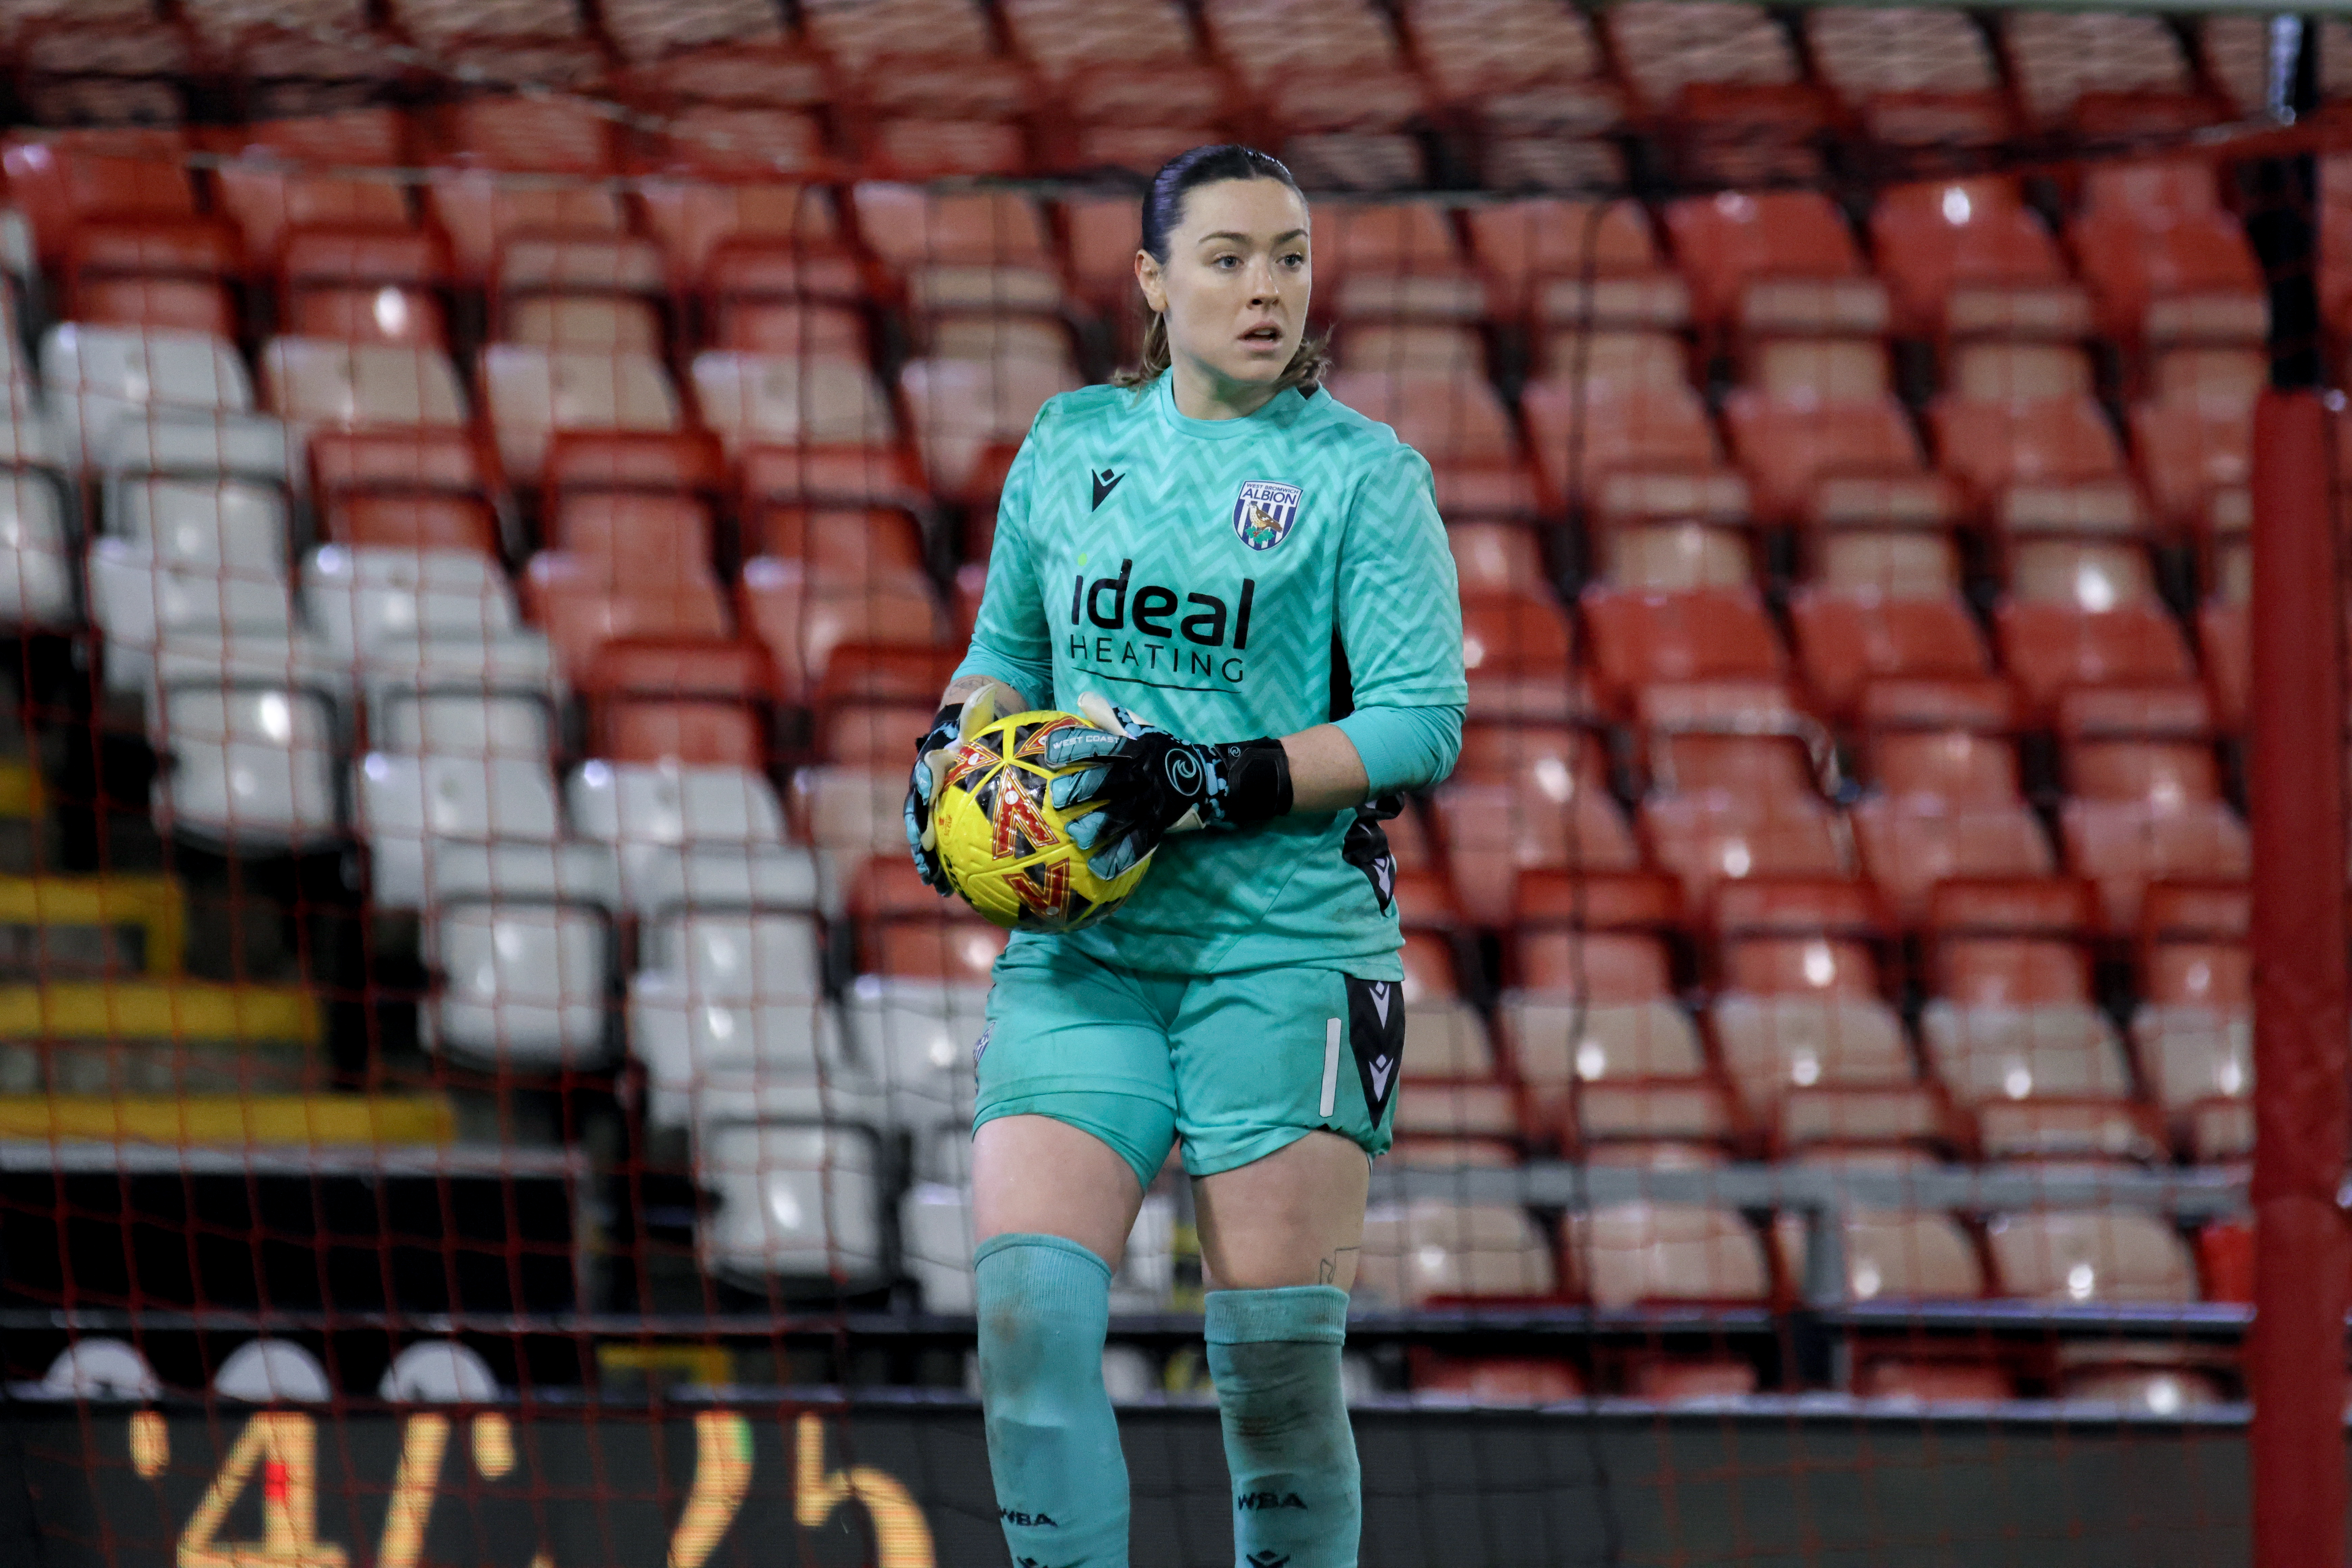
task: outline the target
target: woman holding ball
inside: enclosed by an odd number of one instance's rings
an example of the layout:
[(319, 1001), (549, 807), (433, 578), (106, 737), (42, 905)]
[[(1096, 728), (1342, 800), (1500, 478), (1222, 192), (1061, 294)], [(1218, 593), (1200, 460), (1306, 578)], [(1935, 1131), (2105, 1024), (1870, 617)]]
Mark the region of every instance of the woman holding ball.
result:
[(1097, 805), (1069, 828), (1105, 879), (1156, 856), (1142, 885), (1106, 920), (1067, 934), (1016, 933), (996, 967), (979, 1060), (973, 1184), (981, 1380), (1000, 1518), (1015, 1563), (1038, 1568), (1121, 1568), (1129, 1561), (1128, 1476), (1100, 1369), (1111, 1279), (1147, 1187), (1177, 1140), (1193, 1182), (1207, 1276), (1206, 1333), (1233, 1480), (1236, 1561), (1268, 1568), (1343, 1568), (1357, 1562), (1361, 1489), (1340, 1378), (1340, 1351), (1373, 1158), (1388, 1149), (1403, 1035), (1399, 932), (1380, 800), (1441, 781), (1454, 763), (1465, 697), (1457, 585), (1425, 462), (1391, 433), (1320, 392), (1321, 346), (1304, 341), (1313, 269), (1308, 205), (1280, 162), (1241, 146), (1203, 146), (1162, 168), (1145, 196), (1136, 278), (1153, 315), (1138, 373), (1048, 401), (1008, 475), (975, 636), (918, 755), (907, 811), (911, 849), (928, 881), (945, 891), (930, 823), (935, 753), (994, 713), (1082, 707), (1096, 725), (1050, 734), (1055, 805)]

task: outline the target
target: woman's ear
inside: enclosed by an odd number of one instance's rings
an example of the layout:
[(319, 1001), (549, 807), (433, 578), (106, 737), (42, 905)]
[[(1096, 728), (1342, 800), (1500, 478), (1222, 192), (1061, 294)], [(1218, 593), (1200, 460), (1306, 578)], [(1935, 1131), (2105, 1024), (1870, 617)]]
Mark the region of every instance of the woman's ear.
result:
[(1150, 310), (1155, 313), (1164, 313), (1167, 308), (1167, 298), (1162, 268), (1148, 250), (1139, 248), (1136, 254), (1134, 268), (1137, 279)]

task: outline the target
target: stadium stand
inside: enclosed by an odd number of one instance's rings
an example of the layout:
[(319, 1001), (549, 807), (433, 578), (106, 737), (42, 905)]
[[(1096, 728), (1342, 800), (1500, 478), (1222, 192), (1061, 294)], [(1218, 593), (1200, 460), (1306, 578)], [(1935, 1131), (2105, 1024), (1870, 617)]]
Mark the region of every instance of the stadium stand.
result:
[[(83, 129), (12, 132), (0, 150), (10, 211), (0, 607), (27, 673), (0, 748), (0, 913), (21, 959), (0, 980), (9, 1135), (106, 1115), (195, 1147), (268, 1099), (272, 1127), (332, 1116), (365, 1149), (497, 1141), (619, 1159), (616, 1311), (844, 1298), (967, 1313), (969, 1066), (1002, 933), (916, 884), (902, 847), (904, 753), (962, 647), (1008, 459), (1047, 396), (1099, 379), (1133, 348), (1133, 195), (1092, 179), (1226, 133), (1277, 144), (1314, 191), (1318, 320), (1335, 328), (1331, 395), (1394, 427), (1431, 460), (1461, 585), (1471, 704), (1458, 769), (1388, 826), (1405, 924), (1408, 1044), (1397, 1163), (1411, 1172), (2212, 1171), (2250, 1157), (2252, 1067), (2243, 784), (2250, 444), (2266, 310), (2242, 219), (2208, 167), (2147, 159), (2060, 180), (1908, 178), (1843, 205), (1801, 183), (1842, 133), (1879, 148), (2037, 129), (2201, 124), (2249, 92), (2238, 23), (2048, 14), (1883, 11), (1628, 0), (1591, 16), (1538, 2), (803, 0), (797, 7), (415, 1), (319, 11), (497, 79), (611, 91), (399, 95), (197, 129), (184, 100), (197, 40), (248, 40), (237, 7), (184, 3), (93, 64), (87, 16), (25, 23), (12, 46), (26, 102)], [(1802, 1205), (1764, 1228), (1731, 1201), (1459, 1202), (1417, 1191), (1374, 1205), (1357, 1292), (1384, 1312), (1486, 1303), (1781, 1310), (1808, 1289)], [(1841, 1302), (2191, 1303), (2197, 1262), (2166, 1215), (1860, 1207), (1838, 1215)], [(1777, 1363), (1675, 1355), (1629, 1366), (1423, 1353), (1392, 1377), (1471, 1402), (1750, 1393)], [(2022, 1387), (2011, 1367), (1885, 1352), (1851, 1369), (1858, 1396), (2000, 1400)], [(1118, 1287), (1123, 1311), (1167, 1310), (1192, 1226), (1156, 1187)], [(317, 1400), (345, 1373), (258, 1340), (208, 1372), (224, 1397)], [(382, 1374), (386, 1399), (478, 1400), (514, 1373), (420, 1344)], [(2228, 1391), (2195, 1368), (2078, 1367), (2044, 1385), (2157, 1407)], [(156, 1372), (88, 1338), (47, 1373), (57, 1389), (155, 1387)], [(1683, 183), (1664, 200), (1617, 197), (1628, 149)], [(274, 92), (332, 77), (325, 62), (243, 74)], [(2329, 232), (2352, 229), (2352, 184), (2333, 170)]]

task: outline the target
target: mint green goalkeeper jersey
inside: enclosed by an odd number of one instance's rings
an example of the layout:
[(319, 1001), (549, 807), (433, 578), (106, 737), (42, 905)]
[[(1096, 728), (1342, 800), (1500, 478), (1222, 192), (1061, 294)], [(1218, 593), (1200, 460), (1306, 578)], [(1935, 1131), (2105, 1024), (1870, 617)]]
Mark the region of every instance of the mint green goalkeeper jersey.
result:
[[(1203, 422), (1179, 414), (1167, 373), (1141, 390), (1095, 386), (1053, 397), (1041, 410), (1007, 479), (972, 645), (959, 672), (1004, 679), (1040, 707), (1073, 710), (1089, 689), (1186, 741), (1221, 742), (1293, 733), (1330, 720), (1335, 652), (1341, 654), (1355, 708), (1461, 706), (1466, 701), (1457, 585), (1426, 462), (1390, 430), (1321, 394), (1285, 390), (1247, 418)], [(1147, 973), (1205, 974), (1282, 965), (1341, 969), (1367, 979), (1402, 979), (1390, 866), (1365, 852), (1371, 837), (1353, 811), (1295, 815), (1254, 829), (1171, 835), (1138, 890), (1104, 922), (1071, 935), (1015, 934), (1013, 942), (1070, 942), (1104, 962)]]

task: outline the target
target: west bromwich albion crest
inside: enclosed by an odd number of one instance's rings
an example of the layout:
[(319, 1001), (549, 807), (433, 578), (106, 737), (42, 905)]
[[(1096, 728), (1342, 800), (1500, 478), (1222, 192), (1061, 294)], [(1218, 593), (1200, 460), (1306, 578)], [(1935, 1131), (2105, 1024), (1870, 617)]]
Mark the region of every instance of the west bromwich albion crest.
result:
[(1238, 537), (1254, 551), (1268, 551), (1285, 540), (1296, 522), (1303, 497), (1299, 487), (1267, 481), (1250, 481), (1242, 485), (1234, 509), (1234, 525)]

